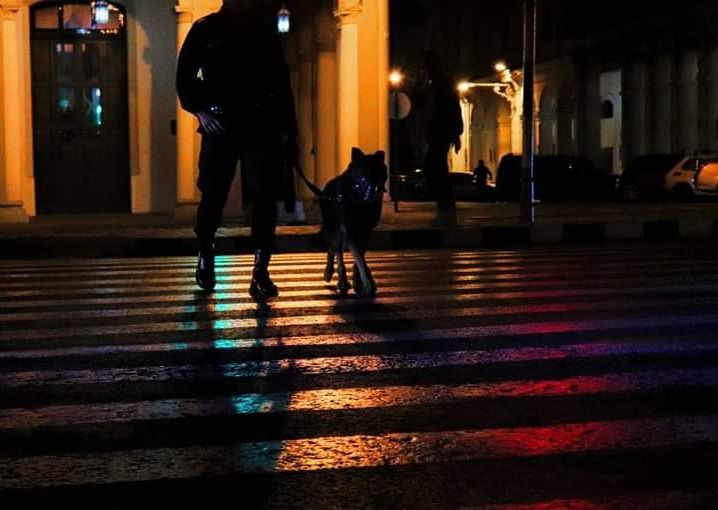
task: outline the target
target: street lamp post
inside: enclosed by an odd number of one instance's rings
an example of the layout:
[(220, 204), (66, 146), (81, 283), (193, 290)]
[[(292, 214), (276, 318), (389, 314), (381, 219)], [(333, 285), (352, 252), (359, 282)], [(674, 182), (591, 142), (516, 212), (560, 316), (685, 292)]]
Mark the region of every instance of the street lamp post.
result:
[(400, 103), (399, 90), (403, 82), (404, 78), (400, 71), (394, 70), (389, 74), (389, 79), (391, 91), (390, 102), (391, 107), (390, 118), (391, 126), (390, 133), (391, 137), (390, 146), (390, 160), (391, 176), (393, 183), (393, 192), (394, 212), (399, 212), (399, 186), (398, 171), (399, 149), (398, 123), (400, 119)]
[(534, 155), (534, 88), (536, 25), (536, 0), (524, 0), (524, 58), (523, 81), (523, 147), (521, 199), (520, 214), (521, 222), (527, 224), (533, 224), (535, 220)]

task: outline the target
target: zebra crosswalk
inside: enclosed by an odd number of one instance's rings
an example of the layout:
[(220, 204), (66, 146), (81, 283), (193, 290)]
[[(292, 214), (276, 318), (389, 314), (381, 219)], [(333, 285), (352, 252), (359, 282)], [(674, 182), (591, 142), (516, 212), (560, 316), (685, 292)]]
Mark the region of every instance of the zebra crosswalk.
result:
[(194, 260), (187, 258), (0, 261), (0, 508), (37, 508), (62, 502), (97, 508), (151, 508), (202, 504), (208, 507), (333, 509), (367, 508), (525, 510), (564, 509), (718, 509), (718, 273), (711, 245), (616, 246), (507, 251), (421, 251), (372, 253), (368, 258), (381, 292), (376, 299), (339, 298), (321, 279), (324, 257), (320, 254), (277, 255), (270, 269), (282, 295), (268, 306), (259, 306), (246, 295), (251, 265), (249, 256), (219, 257), (217, 291), (210, 295), (199, 292), (193, 284)]

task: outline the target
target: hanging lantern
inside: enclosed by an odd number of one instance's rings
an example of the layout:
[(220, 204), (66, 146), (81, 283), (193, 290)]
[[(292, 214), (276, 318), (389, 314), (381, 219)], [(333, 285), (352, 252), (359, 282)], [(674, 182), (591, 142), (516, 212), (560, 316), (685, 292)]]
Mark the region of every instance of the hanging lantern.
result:
[(282, 5), (282, 6), (278, 13), (277, 18), (277, 24), (278, 32), (285, 34), (290, 31), (290, 13), (286, 6)]
[(99, 0), (94, 3), (93, 20), (96, 25), (105, 25), (109, 23), (109, 5), (107, 1)]

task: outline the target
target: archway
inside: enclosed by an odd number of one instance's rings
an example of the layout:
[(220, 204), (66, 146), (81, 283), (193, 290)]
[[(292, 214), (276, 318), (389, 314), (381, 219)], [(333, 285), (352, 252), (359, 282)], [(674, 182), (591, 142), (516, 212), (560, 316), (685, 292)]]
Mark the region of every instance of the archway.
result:
[(540, 107), (539, 116), (540, 125), (539, 130), (539, 154), (555, 154), (557, 151), (557, 99), (553, 89), (547, 88), (542, 91), (539, 103)]

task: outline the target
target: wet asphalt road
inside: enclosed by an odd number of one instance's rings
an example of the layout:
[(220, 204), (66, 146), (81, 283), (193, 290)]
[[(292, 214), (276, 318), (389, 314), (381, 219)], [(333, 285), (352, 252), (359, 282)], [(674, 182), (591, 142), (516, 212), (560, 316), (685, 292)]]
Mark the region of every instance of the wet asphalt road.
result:
[(548, 510), (553, 509), (718, 509), (718, 270), (714, 244), (551, 248), (526, 251), (429, 251), (373, 253), (369, 260), (381, 291), (377, 300), (338, 299), (321, 280), (324, 257), (316, 254), (276, 256), (271, 271), (283, 294), (266, 309), (247, 299), (249, 257), (226, 257), (219, 259), (219, 285), (212, 297), (195, 291), (191, 258), (0, 262), (0, 508), (92, 507), (97, 509), (194, 507), (219, 508)]

